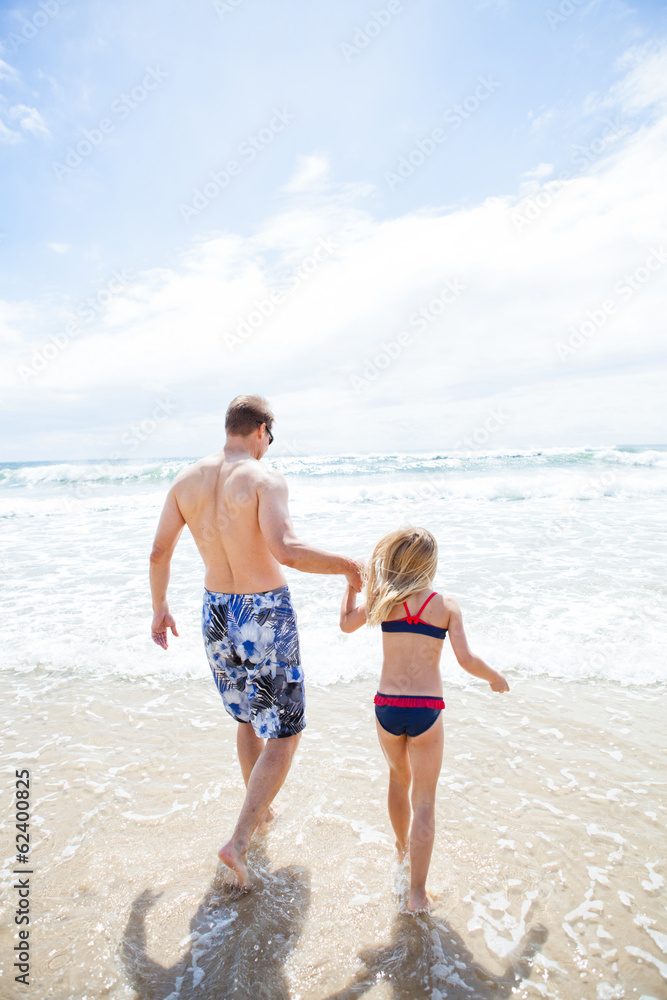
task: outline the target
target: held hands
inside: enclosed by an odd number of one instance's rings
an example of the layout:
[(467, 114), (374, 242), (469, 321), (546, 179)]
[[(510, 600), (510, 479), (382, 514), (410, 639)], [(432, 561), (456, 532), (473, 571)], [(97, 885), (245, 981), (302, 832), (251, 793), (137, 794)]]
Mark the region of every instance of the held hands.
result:
[(363, 565), (359, 560), (350, 560), (350, 567), (345, 574), (345, 577), (349, 586), (357, 593), (361, 592), (363, 585), (363, 581), (362, 577)]
[(495, 677), (489, 681), (490, 686), (493, 691), (499, 693), (503, 693), (509, 691), (509, 686), (504, 676), (494, 671)]
[(170, 628), (174, 636), (178, 637), (175, 620), (168, 610), (167, 611), (155, 612), (151, 628), (151, 634), (153, 641), (163, 649), (168, 649), (167, 630)]

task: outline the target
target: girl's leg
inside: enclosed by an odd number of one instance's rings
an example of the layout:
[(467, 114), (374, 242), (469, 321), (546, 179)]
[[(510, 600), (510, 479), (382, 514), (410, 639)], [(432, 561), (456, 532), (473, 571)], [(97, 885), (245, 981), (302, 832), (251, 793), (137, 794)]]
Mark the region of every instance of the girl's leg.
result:
[(408, 909), (417, 910), (429, 908), (430, 900), (426, 891), (426, 883), (433, 847), (435, 828), (435, 799), (437, 783), (442, 763), (444, 737), (442, 715), (428, 730), (417, 737), (408, 739), (408, 753), (413, 775), (412, 796), (413, 821), (410, 837), (411, 882)]
[(407, 748), (408, 739), (405, 735), (397, 736), (383, 729), (376, 717), (376, 723), (379, 741), (390, 770), (389, 778), (388, 807), (390, 819), (396, 838), (396, 846), (400, 860), (404, 859), (408, 849), (411, 812), (409, 794), (411, 779), (411, 771)]

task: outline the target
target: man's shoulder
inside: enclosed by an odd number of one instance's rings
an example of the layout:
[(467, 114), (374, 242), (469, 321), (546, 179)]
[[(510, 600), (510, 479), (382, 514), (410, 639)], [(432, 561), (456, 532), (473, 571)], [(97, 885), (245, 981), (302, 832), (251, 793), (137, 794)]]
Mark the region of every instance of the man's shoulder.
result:
[(206, 487), (207, 482), (213, 477), (217, 478), (222, 462), (220, 456), (210, 455), (197, 460), (179, 471), (172, 483), (171, 489), (179, 498)]
[(246, 489), (264, 490), (286, 488), (286, 481), (282, 473), (254, 459), (227, 462), (222, 454), (218, 453), (203, 457), (180, 471), (174, 480), (172, 486), (181, 489), (206, 485), (208, 481), (221, 477), (229, 483), (234, 482), (238, 487), (242, 482)]
[(200, 459), (190, 464), (179, 471), (173, 481), (173, 485), (194, 480), (200, 477), (208, 469), (212, 467), (216, 456), (212, 455)]
[(242, 467), (237, 470), (237, 474), (241, 477), (245, 478), (249, 485), (252, 484), (258, 492), (263, 492), (267, 490), (280, 489), (286, 488), (286, 482), (285, 478), (281, 472), (257, 461), (243, 462)]

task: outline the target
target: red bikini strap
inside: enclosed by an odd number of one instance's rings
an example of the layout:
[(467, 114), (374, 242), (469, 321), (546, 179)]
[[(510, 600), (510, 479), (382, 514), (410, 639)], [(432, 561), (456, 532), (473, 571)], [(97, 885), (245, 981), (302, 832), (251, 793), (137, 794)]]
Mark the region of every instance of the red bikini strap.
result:
[(437, 592), (432, 592), (419, 610), (415, 616), (411, 615), (408, 608), (407, 604), (404, 600), (404, 605), (406, 612), (406, 619), (409, 624), (415, 624), (419, 622), (421, 614), (424, 609), (431, 599), (435, 596)]
[(437, 592), (432, 592), (419, 610), (416, 616), (415, 616), (417, 620), (420, 619), (422, 612), (431, 599), (435, 596)]

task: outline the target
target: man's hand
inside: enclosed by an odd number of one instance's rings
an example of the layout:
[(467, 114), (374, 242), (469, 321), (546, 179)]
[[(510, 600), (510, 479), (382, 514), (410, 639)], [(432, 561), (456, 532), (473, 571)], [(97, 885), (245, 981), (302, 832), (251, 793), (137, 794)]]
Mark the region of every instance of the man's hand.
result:
[(363, 570), (363, 563), (356, 560), (350, 560), (350, 569), (345, 573), (345, 577), (349, 585), (354, 591), (358, 593), (362, 590), (363, 584), (362, 574)]
[(169, 611), (154, 612), (154, 615), (151, 630), (152, 640), (163, 649), (168, 649), (167, 630), (170, 628), (174, 636), (178, 637), (175, 620)]

